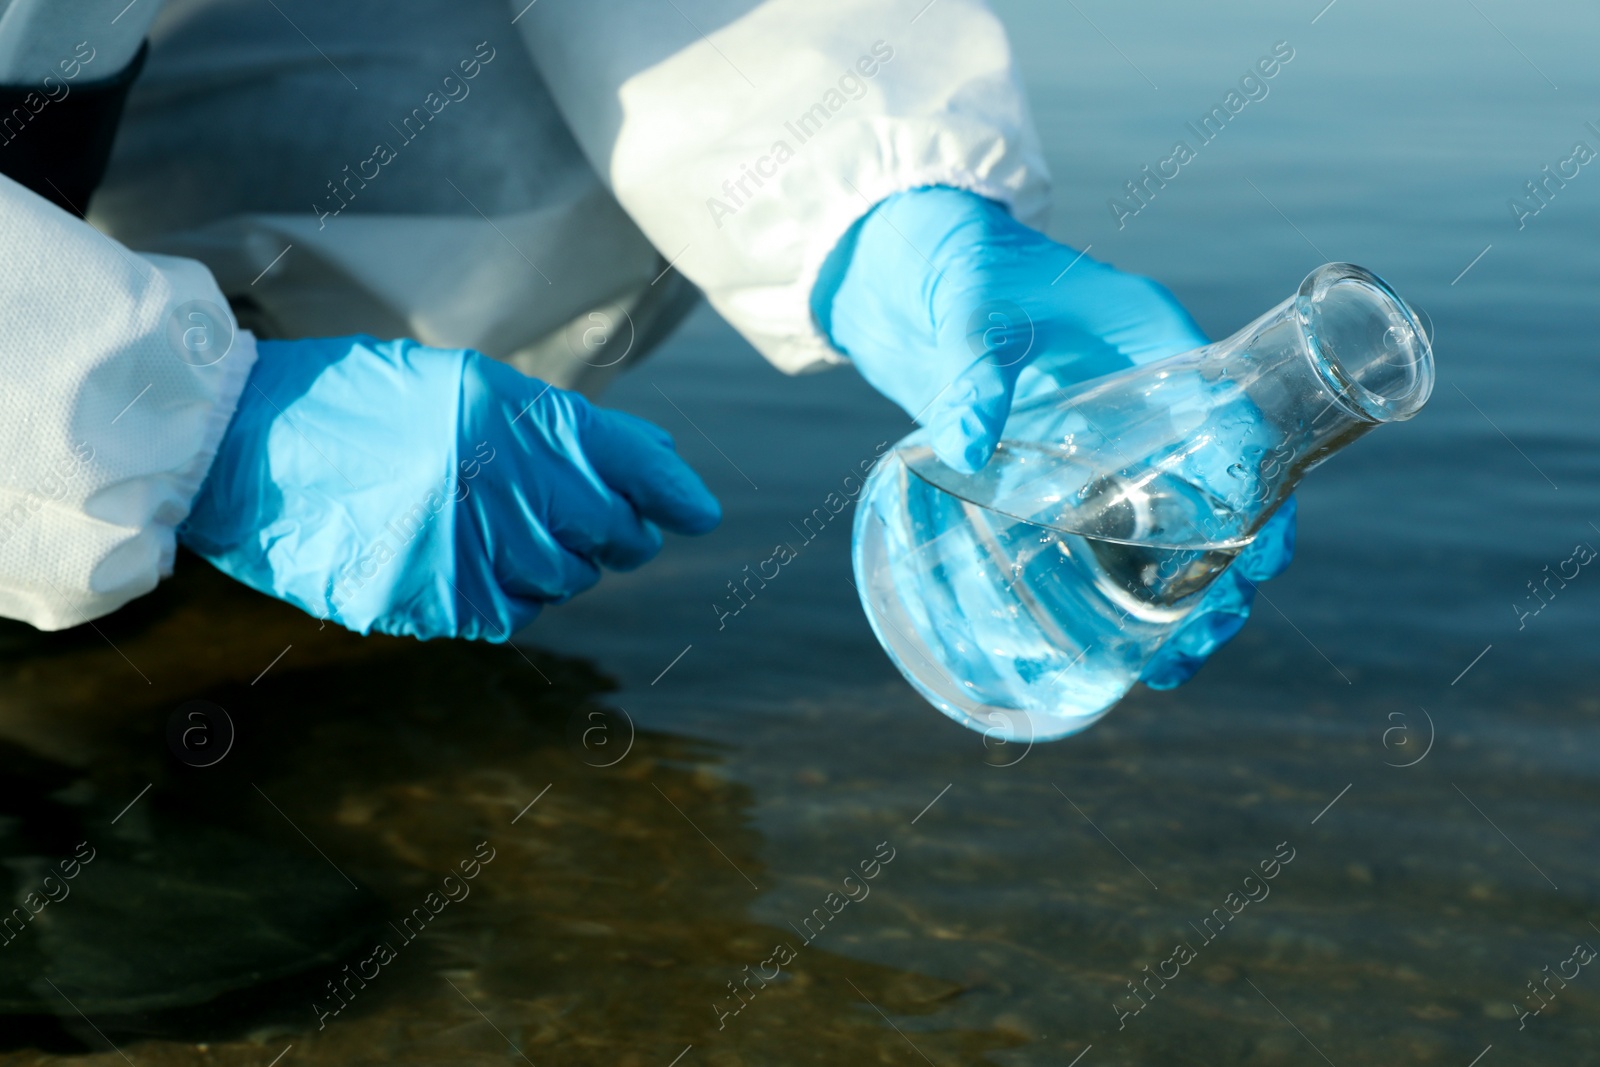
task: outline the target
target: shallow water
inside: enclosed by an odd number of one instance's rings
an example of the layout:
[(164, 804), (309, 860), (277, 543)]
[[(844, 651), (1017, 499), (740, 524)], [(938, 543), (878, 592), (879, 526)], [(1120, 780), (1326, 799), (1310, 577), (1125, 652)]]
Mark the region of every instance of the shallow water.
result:
[[(1167, 283), (1217, 337), (1281, 299), (1319, 262), (1343, 258), (1374, 268), (1432, 319), (1441, 380), (1421, 417), (1363, 440), (1305, 483), (1296, 564), (1267, 588), (1248, 629), (1190, 684), (1169, 694), (1139, 690), (1086, 734), (1048, 746), (989, 745), (920, 702), (878, 650), (851, 589), (844, 479), (907, 430), (904, 417), (847, 371), (786, 381), (704, 311), (608, 398), (665, 425), (726, 503), (724, 527), (549, 614), (523, 635), (524, 652), (355, 640), (220, 583), (191, 560), (180, 584), (99, 635), (0, 666), (0, 733), (78, 771), (107, 841), (156, 817), (207, 821), (326, 869), (307, 909), (359, 882), (392, 917), (406, 912), (484, 840), (497, 859), (323, 1031), (311, 1007), (321, 983), (299, 977), (198, 1020), (134, 1019), (104, 1038), (41, 988), (40, 1005), (67, 1021), (15, 1030), (0, 1063), (53, 1062), (38, 1045), (96, 1063), (225, 1063), (314, 1062), (752, 1063), (1253, 1064), (1600, 1063), (1600, 971), (1567, 963), (1579, 941), (1599, 945), (1595, 658), (1600, 586), (1588, 567), (1529, 592), (1600, 539), (1594, 331), (1600, 179), (1585, 168), (1520, 229), (1506, 202), (1600, 123), (1593, 51), (1600, 11), (1583, 4), (1425, 3), (1056, 4), (1002, 2), (1058, 180), (1053, 235)], [(1106, 203), (1283, 39), (1296, 54), (1228, 127), (1120, 230)], [(172, 709), (196, 696), (225, 706), (241, 725), (233, 751), (210, 769), (176, 765), (161, 734)], [(895, 858), (807, 944), (802, 925), (886, 841)], [(787, 941), (797, 958), (735, 1016), (727, 989)], [(799, 551), (772, 580), (742, 585), (783, 541)], [(1127, 984), (1171, 968), (1180, 942), (1194, 955), (1136, 1001)], [(84, 892), (45, 911), (66, 928)], [(153, 787), (114, 827), (107, 820), (149, 782)]]

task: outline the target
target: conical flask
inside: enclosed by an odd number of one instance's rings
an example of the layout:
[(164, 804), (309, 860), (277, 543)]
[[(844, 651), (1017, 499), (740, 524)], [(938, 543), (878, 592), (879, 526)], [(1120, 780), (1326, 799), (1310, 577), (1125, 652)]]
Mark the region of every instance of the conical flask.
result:
[(1013, 407), (994, 458), (973, 476), (957, 472), (936, 460), (923, 430), (911, 434), (880, 461), (864, 489), (854, 526), (853, 565), (863, 606), (882, 645), (911, 684), (937, 708), (966, 726), (1006, 740), (1052, 740), (1086, 728), (1126, 694), (1160, 647), (1309, 470), (1377, 425), (1409, 419), (1427, 402), (1434, 376), (1430, 343), (1411, 309), (1377, 276), (1352, 264), (1328, 264), (1309, 274), (1295, 295), (1224, 341), (1093, 380)]

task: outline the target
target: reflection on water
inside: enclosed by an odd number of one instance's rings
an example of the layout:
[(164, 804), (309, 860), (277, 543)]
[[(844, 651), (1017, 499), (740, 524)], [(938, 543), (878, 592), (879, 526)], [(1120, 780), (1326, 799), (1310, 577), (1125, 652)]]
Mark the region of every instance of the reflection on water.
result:
[[(91, 1052), (75, 1062), (121, 1062), (112, 1042), (135, 1063), (266, 1062), (292, 1043), (292, 1063), (499, 1063), (522, 1054), (537, 1063), (665, 1064), (691, 1044), (705, 1063), (923, 1063), (916, 1050), (947, 1062), (971, 1062), (1017, 1038), (940, 1026), (937, 1014), (959, 985), (840, 957), (821, 945), (822, 918), (798, 930), (748, 920), (749, 879), (764, 878), (759, 837), (748, 824), (749, 790), (722, 775), (717, 747), (639, 731), (621, 759), (569, 722), (621, 733), (626, 719), (596, 717), (609, 683), (584, 663), (515, 649), (355, 638), (245, 591), (191, 560), (141, 619), (120, 619), (99, 637), (6, 664), (0, 687), (14, 737), (39, 729), (41, 712), (64, 727), (57, 749), (72, 765), (12, 754), (6, 810), (46, 856), (83, 833), (100, 853), (0, 956), (0, 1008), (30, 1017), (8, 1027), (6, 1063), (49, 1063), (29, 1046)], [(224, 708), (239, 730), (232, 750), (212, 767), (192, 768), (170, 757), (164, 728), (170, 709), (195, 697)], [(794, 951), (771, 981), (745, 980), (781, 944)], [(915, 1049), (874, 1011), (919, 1022)], [(242, 983), (261, 987), (197, 1010), (172, 1009), (227, 993)], [(76, 826), (39, 825), (53, 806), (72, 811)], [(253, 686), (247, 679), (288, 645), (290, 650)], [(872, 870), (875, 886), (893, 881), (893, 864)]]
[[(1317, 1045), (1344, 1062), (1455, 1062), (1515, 1033), (1524, 1049), (1571, 1053), (1592, 1039), (1600, 985), (1552, 977), (1588, 930), (1587, 827), (1530, 821), (1506, 784), (1544, 758), (1455, 731), (1439, 739), (1430, 720), (1383, 696), (1340, 705), (1293, 672), (1259, 634), (1206, 693), (1144, 694), (1072, 745), (985, 752), (969, 733), (926, 748), (915, 777), (954, 780), (909, 804), (903, 749), (842, 748), (809, 717), (753, 723), (756, 745), (782, 749), (796, 819), (828, 844), (779, 859), (751, 823), (752, 790), (726, 774), (731, 749), (638, 728), (605, 678), (585, 663), (535, 651), (351, 637), (246, 591), (193, 561), (139, 612), (9, 661), (1, 679), (9, 848), (65, 857), (81, 832), (98, 853), (0, 955), (0, 1006), (15, 1016), (0, 1063), (103, 1062), (168, 1063), (264, 1063), (291, 1046), (295, 1063), (521, 1062), (665, 1064), (684, 1050), (707, 1063), (972, 1063), (1095, 1046), (1108, 1063), (1298, 1063)], [(201, 769), (174, 758), (166, 730), (170, 710), (196, 698), (226, 710), (238, 733), (225, 757)], [(1260, 713), (1248, 753), (1218, 753), (1211, 707), (1253, 701)], [(1546, 782), (1540, 806), (1558, 806), (1586, 787)], [(1500, 839), (1475, 804), (1519, 828), (1519, 847)], [(884, 730), (885, 716), (863, 707), (860, 728)], [(1322, 768), (1357, 769), (1347, 791)], [(1282, 705), (1260, 705), (1263, 684)], [(1467, 702), (1439, 714), (1472, 716)]]

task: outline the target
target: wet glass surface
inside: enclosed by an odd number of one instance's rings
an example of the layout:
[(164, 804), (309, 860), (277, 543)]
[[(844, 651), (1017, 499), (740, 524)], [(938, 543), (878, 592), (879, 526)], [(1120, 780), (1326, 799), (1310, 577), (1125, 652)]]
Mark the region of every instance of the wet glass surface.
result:
[[(1600, 974), (1574, 946), (1600, 943), (1596, 853), (1599, 585), (1577, 546), (1600, 546), (1594, 331), (1600, 180), (1585, 166), (1520, 225), (1507, 201), (1600, 134), (1593, 49), (1600, 11), (1582, 4), (1148, 4), (997, 3), (1013, 34), (1057, 182), (1052, 235), (1168, 284), (1214, 337), (1232, 332), (1324, 260), (1352, 260), (1379, 272), (1434, 323), (1440, 385), (1420, 418), (1362, 441), (1304, 484), (1296, 564), (1267, 587), (1249, 627), (1185, 688), (1135, 694), (1085, 735), (1036, 747), (990, 744), (921, 703), (878, 650), (851, 588), (843, 479), (907, 430), (905, 418), (847, 371), (787, 381), (705, 311), (607, 397), (664, 425), (726, 504), (725, 526), (542, 617), (512, 650), (358, 640), (230, 586), (191, 558), (151, 602), (91, 632), (14, 652), (0, 666), (0, 757), (19, 809), (10, 891), (24, 895), (85, 840), (96, 856), (0, 953), (0, 997), (18, 1016), (0, 1063), (198, 1063), (693, 1063), (1468, 1064), (1600, 1062)], [(1295, 57), (1121, 229), (1107, 201), (1153, 165), (1280, 40)], [(185, 766), (169, 754), (168, 719), (190, 699), (226, 708), (238, 736), (214, 766)], [(263, 982), (188, 1015), (157, 1003), (167, 973), (224, 990), (247, 962)], [(402, 926), (483, 843), (493, 853), (460, 899)], [(335, 1015), (326, 984), (352, 959), (377, 974)], [(782, 542), (797, 550), (774, 579), (744, 583)], [(321, 970), (275, 973), (316, 957)]]

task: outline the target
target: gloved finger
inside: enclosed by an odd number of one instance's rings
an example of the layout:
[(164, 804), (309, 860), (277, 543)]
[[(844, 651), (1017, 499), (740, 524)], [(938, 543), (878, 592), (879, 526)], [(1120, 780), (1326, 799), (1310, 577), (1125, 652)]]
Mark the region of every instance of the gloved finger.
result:
[(581, 445), (567, 426), (549, 435), (530, 420), (526, 429), (501, 446), (494, 473), (463, 484), (456, 534), (457, 567), (476, 565), (483, 588), (505, 590), (541, 602), (567, 599), (598, 582), (600, 564), (624, 570), (644, 563), (660, 549), (660, 532), (642, 521), (628, 502), (610, 490), (582, 459)]
[[(519, 488), (510, 498), (514, 503), (491, 524), (458, 531), (457, 561), (478, 560), (492, 571), (476, 583), (467, 583), (458, 575), (458, 588), (465, 584), (496, 588), (507, 595), (544, 603), (560, 603), (597, 584), (601, 575), (596, 562), (567, 548), (551, 529), (546, 528)], [(477, 538), (479, 545), (471, 546), (469, 538)]]
[(1266, 581), (1283, 572), (1292, 560), (1295, 548), (1297, 500), (1291, 495), (1262, 528), (1234, 563), (1232, 567), (1254, 582)]
[(1201, 603), (1164, 643), (1141, 674), (1141, 681), (1153, 689), (1170, 689), (1188, 681), (1214, 652), (1238, 633), (1248, 618), (1255, 595), (1254, 584), (1230, 566), (1203, 596)]
[(998, 443), (1010, 410), (1018, 369), (1016, 365), (998, 365), (981, 358), (968, 366), (933, 404), (923, 421), (931, 430), (930, 444), (940, 461), (959, 471), (973, 474), (986, 464)]
[(625, 413), (599, 408), (590, 408), (581, 430), (585, 455), (595, 472), (643, 518), (678, 534), (696, 535), (707, 533), (721, 523), (721, 506), (694, 471), (674, 450), (670, 436), (651, 423)]
[(605, 486), (592, 486), (594, 495), (572, 510), (563, 508), (551, 517), (552, 532), (559, 543), (571, 552), (613, 570), (624, 571), (635, 569), (650, 561), (659, 553), (663, 543), (661, 531), (653, 522), (643, 518), (628, 500)]
[(1165, 286), (1147, 277), (1111, 271), (1093, 307), (1098, 333), (1136, 366), (1208, 344), (1209, 340), (1188, 311)]
[(1295, 542), (1297, 499), (1291, 495), (1207, 593), (1201, 603), (1162, 646), (1141, 675), (1141, 680), (1154, 689), (1169, 689), (1188, 681), (1214, 652), (1239, 632), (1249, 615), (1256, 594), (1255, 584), (1278, 576), (1292, 560)]
[(496, 569), (503, 590), (510, 595), (543, 603), (563, 603), (592, 587), (599, 582), (600, 570), (594, 563), (555, 544), (548, 553), (533, 559), (525, 553), (509, 561), (510, 566)]
[(508, 595), (501, 591), (474, 587), (471, 594), (461, 587), (466, 580), (458, 575), (453, 588), (447, 587), (435, 603), (401, 605), (406, 610), (393, 610), (377, 617), (369, 628), (373, 631), (398, 636), (408, 636), (423, 640), (444, 637), (504, 643), (539, 614), (541, 607), (539, 603)]
[(1222, 612), (1199, 612), (1185, 622), (1178, 633), (1163, 645), (1141, 675), (1141, 680), (1152, 689), (1163, 690), (1174, 688), (1190, 680), (1212, 654), (1240, 631), (1247, 620), (1247, 615)]
[(1225, 591), (1230, 604), (1213, 606), (1202, 604), (1161, 647), (1141, 674), (1141, 681), (1153, 689), (1171, 689), (1189, 680), (1215, 651), (1237, 634), (1246, 622), (1254, 596), (1254, 587), (1230, 572), (1219, 578), (1211, 593)]
[(532, 622), (541, 613), (542, 605), (538, 602), (502, 592), (490, 598), (489, 604), (475, 597), (470, 602), (459, 605), (456, 636), (463, 639), (483, 641), (497, 644), (506, 642), (517, 632)]

